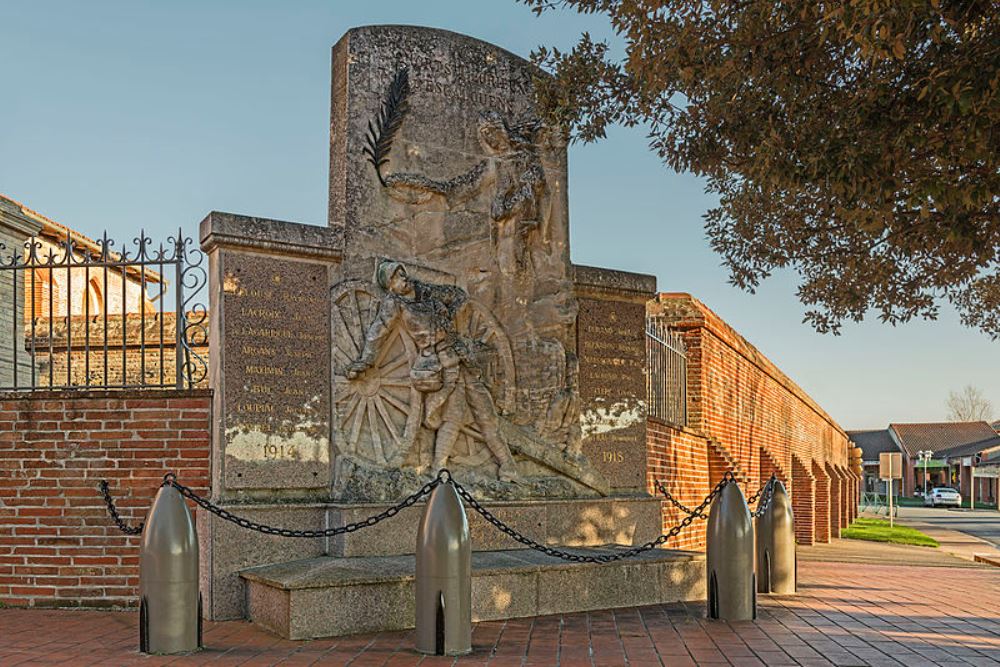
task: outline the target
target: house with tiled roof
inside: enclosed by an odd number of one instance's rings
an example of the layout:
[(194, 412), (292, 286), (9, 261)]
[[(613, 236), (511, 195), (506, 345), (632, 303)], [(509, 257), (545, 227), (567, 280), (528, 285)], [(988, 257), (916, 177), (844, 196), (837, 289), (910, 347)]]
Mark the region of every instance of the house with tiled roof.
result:
[(882, 492), (884, 487), (878, 480), (878, 456), (884, 452), (901, 452), (903, 457), (903, 480), (901, 493), (910, 496), (922, 491), (925, 486), (954, 486), (966, 497), (970, 496), (974, 478), (977, 498), (989, 502), (997, 502), (997, 480), (984, 475), (993, 475), (992, 470), (973, 471), (976, 456), (994, 457), (1000, 470), (1000, 436), (990, 423), (983, 421), (973, 422), (905, 423), (890, 423), (887, 429), (858, 431), (848, 431), (848, 436), (854, 444), (862, 449), (866, 490)]
[(60, 378), (75, 354), (67, 332), (88, 330), (96, 318), (123, 322), (137, 314), (153, 317), (157, 311), (157, 301), (166, 291), (166, 282), (153, 261), (149, 265), (102, 268), (102, 261), (116, 262), (119, 256), (106, 241), (98, 241), (45, 216), (10, 197), (0, 194), (0, 268), (0, 302), (13, 305), (0, 312), (0, 387), (21, 386), (31, 378), (31, 384), (55, 384), (53, 376), (45, 371), (60, 365)]
[(886, 452), (900, 452), (899, 446), (887, 428), (873, 430), (847, 430), (848, 437), (854, 445), (862, 450), (862, 462), (864, 473), (863, 488), (864, 492), (875, 492), (884, 493), (884, 486), (878, 478), (878, 470), (880, 455)]

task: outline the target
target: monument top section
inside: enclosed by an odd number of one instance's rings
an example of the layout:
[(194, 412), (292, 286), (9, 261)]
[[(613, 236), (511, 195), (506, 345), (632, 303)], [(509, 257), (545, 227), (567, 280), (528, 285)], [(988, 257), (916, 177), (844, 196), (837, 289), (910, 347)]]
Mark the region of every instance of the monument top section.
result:
[(396, 25), (378, 25), (350, 29), (332, 49), (330, 225), (336, 228), (352, 224), (359, 217), (363, 219), (365, 204), (378, 200), (355, 178), (369, 175), (354, 159), (364, 159), (362, 151), (367, 141), (370, 121), (387, 100), (387, 92), (399, 73), (406, 71), (407, 90), (394, 119), (400, 121), (396, 143), (405, 143), (405, 151), (392, 154), (393, 168), (411, 172), (418, 162), (425, 168), (428, 160), (441, 165), (468, 163), (481, 155), (483, 117), (489, 115), (521, 136), (537, 129), (532, 79), (542, 71), (526, 60), (490, 43), (441, 29)]

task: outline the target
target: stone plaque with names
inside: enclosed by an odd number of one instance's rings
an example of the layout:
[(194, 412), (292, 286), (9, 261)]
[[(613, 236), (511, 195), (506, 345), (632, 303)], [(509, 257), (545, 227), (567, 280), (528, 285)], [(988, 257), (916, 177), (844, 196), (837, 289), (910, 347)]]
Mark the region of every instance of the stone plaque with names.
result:
[(209, 361), (215, 390), (216, 422), (213, 483), (224, 496), (228, 491), (281, 490), (324, 490), (330, 483), (331, 443), (330, 329), (329, 262), (311, 261), (300, 235), (317, 234), (300, 225), (213, 213), (210, 217), (210, 270), (212, 274), (211, 334), (220, 353)]
[(608, 481), (613, 489), (621, 491), (645, 491), (646, 460), (645, 301), (655, 289), (655, 279), (649, 276), (577, 266), (576, 271), (576, 288), (579, 300), (577, 331), (580, 368), (581, 425), (583, 436), (583, 452)]

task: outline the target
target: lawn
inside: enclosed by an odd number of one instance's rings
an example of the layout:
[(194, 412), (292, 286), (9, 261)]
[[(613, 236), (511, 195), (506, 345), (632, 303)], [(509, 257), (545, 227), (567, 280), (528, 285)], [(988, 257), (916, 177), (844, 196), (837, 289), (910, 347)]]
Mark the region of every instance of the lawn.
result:
[(889, 521), (884, 519), (866, 518), (862, 517), (855, 520), (850, 526), (843, 530), (841, 534), (843, 538), (929, 547), (939, 547), (938, 542), (929, 536), (913, 528), (898, 524), (890, 528)]

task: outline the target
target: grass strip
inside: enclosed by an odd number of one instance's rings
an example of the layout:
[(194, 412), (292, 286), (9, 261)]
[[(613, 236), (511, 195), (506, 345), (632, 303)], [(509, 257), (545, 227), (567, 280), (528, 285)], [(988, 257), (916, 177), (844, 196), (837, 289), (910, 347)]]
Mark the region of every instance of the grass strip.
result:
[(843, 538), (929, 547), (938, 547), (939, 543), (929, 536), (914, 528), (898, 524), (890, 528), (889, 520), (862, 517), (857, 519), (840, 534)]

